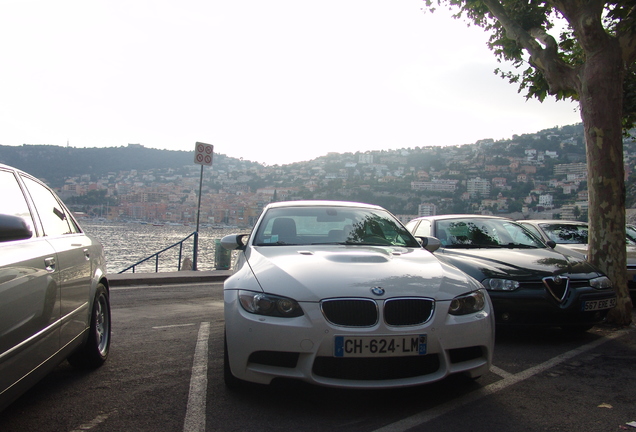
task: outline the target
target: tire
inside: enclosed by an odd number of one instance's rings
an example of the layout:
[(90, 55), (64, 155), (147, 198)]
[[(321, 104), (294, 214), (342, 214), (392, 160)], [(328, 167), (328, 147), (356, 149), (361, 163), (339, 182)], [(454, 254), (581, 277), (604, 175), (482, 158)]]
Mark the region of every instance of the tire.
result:
[(94, 369), (103, 365), (109, 354), (111, 338), (111, 313), (108, 293), (104, 285), (99, 283), (96, 290), (90, 322), (89, 334), (84, 344), (68, 358), (69, 363), (75, 367), (85, 369)]

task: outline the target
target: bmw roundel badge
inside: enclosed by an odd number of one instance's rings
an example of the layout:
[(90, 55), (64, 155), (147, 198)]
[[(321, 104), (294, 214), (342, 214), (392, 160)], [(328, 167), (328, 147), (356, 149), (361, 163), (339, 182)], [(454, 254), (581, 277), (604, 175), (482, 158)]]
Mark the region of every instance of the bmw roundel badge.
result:
[(385, 292), (385, 290), (381, 287), (373, 287), (372, 286), (371, 291), (374, 295), (380, 296), (384, 294)]

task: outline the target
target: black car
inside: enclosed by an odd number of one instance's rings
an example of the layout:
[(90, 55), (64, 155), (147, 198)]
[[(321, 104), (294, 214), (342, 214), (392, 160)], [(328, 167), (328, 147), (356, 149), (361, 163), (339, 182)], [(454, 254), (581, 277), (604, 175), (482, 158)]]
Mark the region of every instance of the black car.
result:
[(427, 242), (435, 241), (431, 237), (438, 239), (441, 245), (434, 253), (439, 259), (457, 267), (482, 283), (492, 298), (497, 325), (531, 325), (558, 326), (566, 329), (585, 331), (604, 319), (609, 309), (616, 305), (616, 296), (609, 279), (601, 272), (583, 259), (562, 254), (549, 247), (538, 238), (516, 222), (502, 217), (473, 215), (444, 215), (416, 218), (405, 225), (413, 234)]

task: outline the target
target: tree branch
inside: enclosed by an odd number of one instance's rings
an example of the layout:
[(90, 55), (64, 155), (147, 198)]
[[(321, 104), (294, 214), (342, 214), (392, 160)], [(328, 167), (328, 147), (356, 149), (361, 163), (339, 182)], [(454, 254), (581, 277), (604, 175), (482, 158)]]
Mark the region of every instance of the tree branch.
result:
[(630, 65), (636, 61), (636, 5), (634, 5), (622, 22), (621, 25), (622, 30), (617, 33), (617, 37), (622, 51), (623, 60), (628, 67)]
[(530, 54), (530, 63), (543, 74), (549, 86), (551, 92), (555, 94), (562, 91), (574, 91), (578, 93), (580, 84), (575, 70), (558, 57), (558, 45), (553, 37), (546, 33), (544, 29), (538, 28), (533, 29), (529, 32), (524, 29), (514, 20), (510, 18), (499, 0), (483, 0), (483, 3), (504, 28), (508, 38), (513, 40)]

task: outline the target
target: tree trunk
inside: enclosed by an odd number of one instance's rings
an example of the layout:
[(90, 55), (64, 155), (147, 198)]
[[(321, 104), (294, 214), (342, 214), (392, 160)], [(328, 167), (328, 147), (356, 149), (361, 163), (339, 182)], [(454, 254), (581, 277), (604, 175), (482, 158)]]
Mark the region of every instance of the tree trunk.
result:
[(580, 70), (581, 87), (579, 91), (581, 114), (585, 132), (588, 173), (589, 208), (589, 247), (588, 260), (604, 272), (611, 279), (618, 297), (617, 307), (610, 311), (609, 322), (620, 325), (628, 325), (631, 321), (632, 304), (627, 286), (625, 217), (625, 188), (621, 116), (623, 89), (623, 65), (617, 40), (609, 40), (605, 47), (588, 55), (585, 64)]

